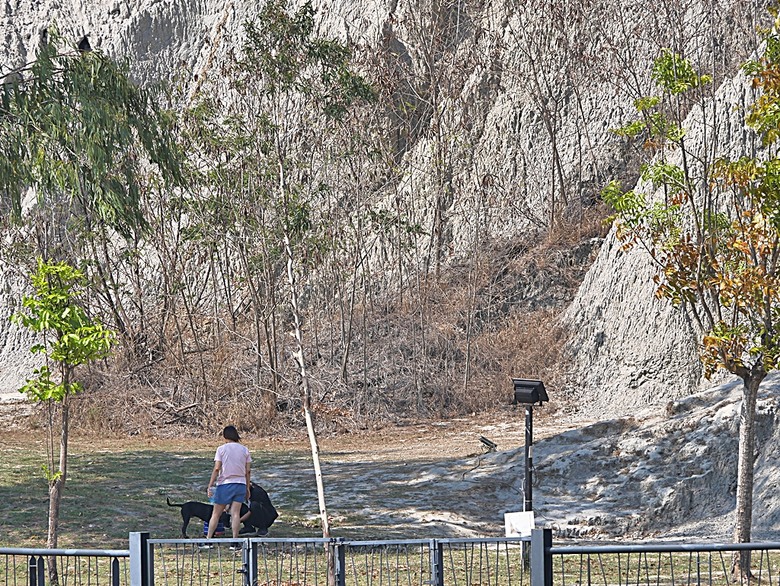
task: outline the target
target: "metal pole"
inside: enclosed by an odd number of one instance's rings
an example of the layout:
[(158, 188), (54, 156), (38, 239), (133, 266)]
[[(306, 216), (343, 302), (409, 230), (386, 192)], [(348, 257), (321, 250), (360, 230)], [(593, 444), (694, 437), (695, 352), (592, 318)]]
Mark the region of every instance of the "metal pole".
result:
[(346, 586), (346, 552), (345, 554), (346, 547), (343, 542), (343, 538), (336, 538), (331, 545), (335, 551), (335, 555), (334, 555), (336, 566), (335, 586)]
[(552, 544), (552, 531), (549, 529), (533, 529), (531, 540), (531, 586), (552, 586), (553, 582), (552, 561), (552, 555), (550, 551)]
[(429, 539), (429, 553), (430, 559), (431, 575), (429, 584), (432, 586), (444, 586), (443, 559), (443, 544), (435, 539)]
[(150, 586), (153, 582), (152, 558), (150, 558), (148, 541), (150, 537), (149, 532), (130, 532), (129, 537), (130, 565), (130, 586)]
[(533, 428), (532, 405), (528, 404), (525, 408), (525, 467), (524, 490), (524, 506), (523, 510), (527, 512), (532, 510), (532, 488), (533, 460), (532, 455), (533, 433)]

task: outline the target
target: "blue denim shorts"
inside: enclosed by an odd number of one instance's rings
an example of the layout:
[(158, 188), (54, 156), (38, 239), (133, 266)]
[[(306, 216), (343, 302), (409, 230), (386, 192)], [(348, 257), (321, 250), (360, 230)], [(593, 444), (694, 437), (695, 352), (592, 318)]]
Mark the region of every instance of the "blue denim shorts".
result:
[(239, 483), (226, 483), (228, 484), (217, 485), (213, 495), (213, 500), (215, 504), (228, 505), (232, 502), (239, 502), (243, 503), (246, 499), (246, 492), (247, 488), (245, 484)]

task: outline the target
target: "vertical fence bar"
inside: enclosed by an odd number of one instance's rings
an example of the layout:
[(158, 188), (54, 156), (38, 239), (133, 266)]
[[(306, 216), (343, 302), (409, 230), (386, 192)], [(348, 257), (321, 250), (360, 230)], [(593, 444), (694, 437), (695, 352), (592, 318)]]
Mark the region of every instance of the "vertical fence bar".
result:
[(432, 538), (429, 542), (429, 550), (431, 577), (430, 584), (433, 586), (444, 586), (443, 557), (443, 544)]
[(248, 561), (247, 575), (250, 585), (254, 585), (258, 583), (259, 570), (258, 565), (258, 561), (259, 553), (258, 555), (259, 543), (252, 540), (247, 540), (247, 548), (246, 555), (248, 555)]
[(150, 586), (154, 583), (153, 570), (150, 558), (150, 546), (148, 542), (150, 536), (148, 532), (130, 532), (129, 537), (130, 567), (130, 581), (131, 586)]
[(28, 564), (29, 572), (29, 577), (28, 582), (29, 586), (38, 586), (37, 579), (37, 561), (35, 556), (30, 556)]
[(110, 566), (110, 574), (111, 586), (120, 586), (120, 566), (118, 558), (112, 558)]
[(346, 559), (345, 546), (343, 542), (343, 538), (336, 538), (329, 546), (335, 551), (333, 556), (335, 563), (335, 586), (346, 586)]
[(40, 555), (37, 560), (37, 586), (45, 586), (46, 569), (45, 565), (45, 561), (44, 556)]
[(553, 582), (552, 559), (552, 555), (550, 551), (552, 544), (552, 530), (548, 529), (532, 529), (530, 560), (531, 558), (531, 586), (552, 586)]

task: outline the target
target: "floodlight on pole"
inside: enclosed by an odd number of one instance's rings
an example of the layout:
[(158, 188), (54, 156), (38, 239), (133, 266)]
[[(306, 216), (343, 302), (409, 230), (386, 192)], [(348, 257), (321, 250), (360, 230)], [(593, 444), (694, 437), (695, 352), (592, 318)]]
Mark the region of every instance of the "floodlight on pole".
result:
[(532, 511), (532, 486), (533, 464), (532, 452), (533, 438), (533, 422), (532, 407), (537, 404), (541, 405), (549, 400), (543, 383), (539, 380), (513, 378), (514, 394), (513, 404), (523, 404), (525, 408), (525, 468), (524, 491), (524, 511)]

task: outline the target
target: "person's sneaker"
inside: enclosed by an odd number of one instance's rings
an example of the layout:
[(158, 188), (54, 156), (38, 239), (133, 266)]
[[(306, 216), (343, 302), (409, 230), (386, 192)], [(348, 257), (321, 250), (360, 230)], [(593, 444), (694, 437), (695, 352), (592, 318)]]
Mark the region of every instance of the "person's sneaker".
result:
[(257, 529), (256, 535), (261, 537), (264, 536), (268, 535), (268, 528)]
[(242, 546), (237, 544), (232, 544), (229, 546), (229, 550), (232, 551), (240, 551), (242, 548)]
[(208, 550), (213, 549), (214, 546), (209, 544), (204, 543), (200, 543), (199, 545), (198, 543), (198, 548), (202, 550)]

